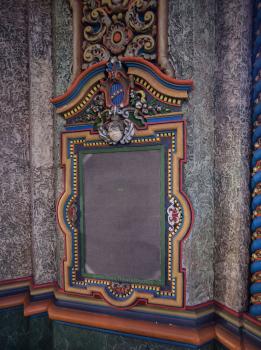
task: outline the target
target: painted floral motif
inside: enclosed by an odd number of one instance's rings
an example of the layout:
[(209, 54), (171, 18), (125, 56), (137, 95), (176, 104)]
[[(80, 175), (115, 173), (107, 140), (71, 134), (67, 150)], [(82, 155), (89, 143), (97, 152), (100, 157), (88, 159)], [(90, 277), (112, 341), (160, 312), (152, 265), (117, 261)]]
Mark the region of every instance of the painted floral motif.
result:
[(174, 232), (176, 227), (178, 226), (181, 220), (181, 209), (178, 205), (178, 203), (173, 196), (170, 200), (170, 203), (168, 208), (167, 209), (168, 218), (169, 230), (170, 232)]
[(74, 225), (76, 223), (77, 219), (78, 213), (77, 214), (78, 210), (77, 207), (75, 203), (73, 203), (68, 209), (68, 215), (70, 222)]
[(130, 293), (132, 289), (130, 284), (126, 283), (114, 282), (112, 282), (110, 288), (113, 294), (115, 294), (119, 295), (124, 296)]

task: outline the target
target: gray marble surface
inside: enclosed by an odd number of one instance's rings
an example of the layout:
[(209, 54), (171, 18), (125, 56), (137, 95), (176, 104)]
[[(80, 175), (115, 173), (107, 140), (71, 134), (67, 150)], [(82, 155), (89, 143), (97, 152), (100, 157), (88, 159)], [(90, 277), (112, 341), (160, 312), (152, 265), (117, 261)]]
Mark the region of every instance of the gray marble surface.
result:
[(0, 64), (1, 70), (0, 89), (1, 93), (0, 106), (1, 116), (0, 139), (1, 155), (0, 180), (0, 219), (1, 225), (0, 244), (1, 248), (0, 261), (0, 279), (10, 279), (32, 275), (31, 236), (30, 163), (29, 144), (30, 140), (29, 99), (29, 63), (28, 56), (27, 1), (1, 0), (0, 5), (0, 20), (1, 24), (0, 37)]
[(250, 130), (251, 119), (250, 114), (250, 98), (251, 46), (251, 37), (252, 3), (250, 0), (232, 1), (224, 0), (217, 3), (217, 34), (216, 47), (217, 61), (215, 99), (216, 114), (215, 125), (215, 186), (214, 190), (215, 206), (215, 251), (214, 258), (215, 280), (215, 291), (214, 296), (216, 300), (238, 311), (244, 310), (248, 303), (247, 293), (248, 283), (248, 273), (249, 253), (248, 249), (250, 238), (249, 221), (250, 217), (249, 208), (250, 201), (249, 184), (249, 168), (251, 139)]
[(183, 245), (183, 265), (186, 269), (186, 301), (188, 305), (198, 304), (213, 299), (214, 268), (213, 263), (214, 231), (214, 130), (215, 115), (214, 88), (215, 64), (215, 0), (206, 1), (175, 0), (169, 2), (170, 9), (169, 14), (169, 38), (170, 56), (176, 71), (176, 78), (193, 79), (194, 83), (194, 89), (190, 95), (189, 102), (185, 110), (185, 118), (187, 122), (187, 162), (184, 168), (184, 188), (193, 206), (195, 219), (192, 231)]
[(53, 86), (52, 51), (52, 32), (51, 9), (51, 1), (28, 0), (29, 22), (29, 38), (30, 88), (30, 131), (31, 179), (32, 223), (32, 251), (33, 277), (36, 284), (51, 282), (56, 280), (56, 274), (55, 251), (56, 243), (55, 220), (54, 174), (54, 163), (53, 148), (54, 144), (53, 121), (53, 115), (51, 103), (49, 101), (52, 94)]
[(188, 305), (193, 305), (214, 299), (238, 311), (244, 310), (247, 303), (249, 223), (249, 158), (251, 141), (250, 136), (250, 91), (251, 1), (237, 1), (171, 0), (169, 4), (169, 34), (170, 54), (178, 78), (190, 78), (194, 80), (195, 88), (191, 95), (185, 116), (187, 121), (187, 151), (188, 161), (184, 168), (185, 188), (194, 208), (195, 220), (191, 233), (184, 245), (183, 258), (183, 265), (186, 269), (187, 286), (186, 301)]

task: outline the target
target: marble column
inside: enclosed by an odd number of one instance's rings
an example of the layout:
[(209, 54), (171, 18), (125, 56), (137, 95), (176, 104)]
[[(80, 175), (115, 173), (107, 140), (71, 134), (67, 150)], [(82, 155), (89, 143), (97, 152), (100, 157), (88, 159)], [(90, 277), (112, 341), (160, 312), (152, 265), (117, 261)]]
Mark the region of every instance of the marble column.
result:
[(55, 260), (56, 238), (55, 215), (54, 176), (54, 155), (53, 148), (54, 144), (53, 117), (52, 107), (49, 101), (52, 96), (53, 86), (52, 51), (52, 32), (51, 9), (51, 1), (28, 0), (29, 18), (28, 22), (29, 30), (29, 54), (30, 76), (30, 132), (31, 140), (30, 144), (31, 166), (31, 199), (32, 235), (32, 258), (34, 283), (38, 284), (50, 282), (56, 280), (56, 265)]
[(214, 190), (215, 212), (215, 246), (214, 263), (215, 275), (214, 294), (215, 300), (237, 311), (245, 310), (248, 302), (247, 294), (249, 262), (250, 219), (249, 206), (250, 202), (249, 177), (249, 166), (251, 141), (250, 132), (251, 119), (250, 114), (250, 104), (251, 82), (250, 76), (251, 66), (252, 2), (248, 0), (222, 0), (217, 2), (216, 29), (216, 53), (217, 57), (216, 78), (215, 101), (216, 114), (215, 123), (215, 183)]

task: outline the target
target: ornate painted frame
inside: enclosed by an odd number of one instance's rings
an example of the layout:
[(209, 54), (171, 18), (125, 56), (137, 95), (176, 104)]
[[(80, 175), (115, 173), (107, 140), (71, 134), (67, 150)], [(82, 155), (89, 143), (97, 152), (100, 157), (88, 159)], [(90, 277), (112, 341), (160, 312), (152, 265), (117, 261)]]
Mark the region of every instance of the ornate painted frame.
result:
[[(65, 94), (51, 100), (66, 120), (66, 131), (62, 133), (61, 149), (62, 153), (61, 161), (65, 172), (65, 190), (60, 199), (57, 210), (57, 215), (60, 227), (65, 236), (66, 248), (66, 255), (64, 261), (64, 288), (65, 292), (92, 298), (101, 297), (111, 305), (118, 307), (128, 308), (140, 302), (154, 305), (182, 307), (184, 302), (184, 272), (181, 265), (181, 242), (189, 231), (192, 221), (192, 210), (188, 200), (182, 189), (182, 165), (186, 158), (185, 149), (185, 123), (182, 117), (181, 105), (187, 98), (192, 85), (192, 81), (181, 81), (168, 77), (152, 64), (145, 60), (138, 58), (123, 58), (119, 65), (104, 62), (94, 65), (81, 74)], [(140, 147), (151, 148), (161, 148), (164, 165), (164, 178), (166, 183), (164, 197), (164, 206), (162, 212), (162, 217), (165, 223), (164, 238), (166, 240), (165, 255), (162, 265), (166, 271), (164, 285), (155, 282), (149, 283), (145, 281), (127, 281), (120, 278), (112, 281), (108, 278), (99, 278), (82, 275), (81, 266), (82, 249), (80, 237), (82, 229), (80, 224), (81, 208), (80, 199), (79, 160), (83, 152), (120, 151), (124, 148), (132, 150)], [(137, 119), (131, 119), (135, 130), (126, 141), (112, 141), (90, 122), (90, 110), (100, 94), (109, 94), (110, 89), (106, 90), (104, 86), (111, 86), (110, 79), (124, 87), (125, 94), (120, 105), (116, 107), (120, 110), (126, 103), (126, 108), (132, 103), (129, 96), (136, 96), (137, 100), (133, 115), (139, 110), (140, 95), (145, 106), (157, 106), (149, 109), (143, 109), (149, 113), (143, 115), (144, 124), (140, 125)], [(105, 99), (107, 108), (112, 108), (113, 99)], [(125, 66), (126, 72), (122, 70), (121, 64)], [(126, 86), (122, 82), (124, 77), (126, 81)], [(115, 73), (110, 72), (115, 68)], [(107, 118), (111, 118), (108, 113)]]

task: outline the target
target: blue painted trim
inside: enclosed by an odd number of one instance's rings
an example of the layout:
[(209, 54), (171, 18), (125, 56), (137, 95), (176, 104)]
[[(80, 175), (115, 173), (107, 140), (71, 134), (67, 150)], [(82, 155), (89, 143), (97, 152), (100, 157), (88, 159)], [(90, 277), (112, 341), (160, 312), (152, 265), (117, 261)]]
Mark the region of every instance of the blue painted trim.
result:
[(61, 101), (54, 103), (54, 105), (56, 108), (61, 107), (69, 103), (74, 98), (78, 95), (85, 84), (87, 84), (90, 79), (94, 76), (100, 73), (105, 72), (105, 63), (103, 66), (96, 68), (83, 78), (77, 85), (73, 90), (71, 94), (67, 97)]
[(257, 185), (261, 182), (261, 172), (258, 172), (252, 177), (251, 182), (251, 190), (253, 191)]
[[(257, 127), (254, 132), (253, 135), (252, 139), (253, 145), (261, 136), (261, 127)], [(258, 104), (259, 107), (261, 104)]]
[(124, 62), (127, 67), (138, 68), (142, 69), (142, 70), (147, 72), (160, 82), (166, 87), (177, 90), (186, 91), (190, 91), (192, 90), (192, 86), (190, 85), (180, 85), (173, 83), (169, 82), (166, 80), (165, 80), (158, 75), (148, 66), (143, 63), (139, 62), (134, 62), (130, 61), (128, 62)]
[(255, 232), (260, 226), (261, 228), (261, 217), (257, 217), (252, 221), (251, 228), (252, 232)]
[(261, 58), (258, 58), (255, 62), (253, 68), (253, 70), (252, 75), (254, 79), (255, 77), (258, 73), (261, 68)]
[(261, 204), (261, 194), (257, 195), (253, 198), (251, 205), (251, 208), (253, 212), (257, 207), (258, 206), (260, 206)]
[(252, 285), (251, 283), (250, 289), (250, 293), (252, 294), (261, 293), (261, 283), (253, 283)]
[(260, 271), (261, 273), (261, 261), (255, 261), (257, 262), (253, 262), (251, 265), (250, 270), (252, 274), (253, 272), (253, 274)]
[(26, 287), (22, 287), (13, 289), (11, 289), (0, 291), (0, 297), (5, 297), (18, 294), (27, 292), (30, 289), (27, 286)]
[(175, 121), (179, 121), (183, 120), (183, 116), (181, 115), (177, 115), (175, 116), (159, 117), (151, 117), (147, 119), (148, 121), (147, 123), (148, 125), (154, 123), (152, 124), (157, 123), (161, 123)]
[(47, 292), (49, 293), (45, 293), (37, 295), (31, 295), (30, 297), (31, 301), (38, 301), (45, 300), (49, 300), (53, 299), (53, 292)]
[[(257, 98), (261, 92), (261, 80), (256, 81), (256, 77), (258, 76), (261, 69), (261, 58), (256, 55), (260, 52), (261, 44), (261, 35), (256, 35), (257, 31), (261, 23), (261, 8), (257, 5), (260, 4), (260, 0), (255, 1), (254, 20), (254, 27), (253, 60), (252, 74), (253, 82), (252, 100), (253, 106), (252, 120), (254, 124), (254, 131), (252, 136), (253, 148), (255, 144), (261, 137), (261, 126), (256, 126), (255, 124), (256, 120), (261, 113), (261, 104)], [(257, 171), (253, 176), (251, 180), (251, 190), (254, 191), (255, 187), (261, 183), (261, 171)], [(249, 311), (252, 316), (261, 316), (261, 307), (258, 303), (250, 305)], [(261, 149), (254, 150), (254, 151), (251, 163), (252, 170), (256, 166), (257, 162), (261, 160)], [(257, 250), (261, 249), (261, 239), (257, 239), (254, 238), (250, 246), (250, 253), (254, 254)], [(256, 293), (261, 293), (261, 282), (251, 284), (250, 289), (250, 297), (255, 296)], [(261, 228), (261, 217), (256, 216), (252, 221), (251, 226), (251, 231), (254, 232)], [(261, 271), (261, 261), (252, 261), (250, 265), (250, 272), (253, 274)], [(253, 212), (257, 207), (261, 205), (261, 195), (258, 194), (253, 197), (251, 206)], [(255, 300), (254, 298), (249, 301)]]
[(250, 248), (251, 252), (252, 253), (253, 253), (257, 250), (261, 249), (261, 239), (257, 239), (253, 241)]
[(83, 125), (71, 126), (66, 126), (65, 130), (68, 131), (72, 131), (87, 130), (91, 130), (93, 129), (93, 125), (87, 124)]
[(255, 100), (258, 96), (259, 92), (260, 94), (261, 88), (261, 81), (259, 81), (254, 85), (253, 94), (253, 100)]
[(249, 309), (249, 313), (253, 316), (257, 317), (260, 316), (261, 312), (261, 305), (255, 304), (256, 305), (251, 305)]
[(261, 104), (259, 104), (255, 106), (254, 109), (252, 117), (252, 121), (255, 122), (257, 117), (261, 114)]

